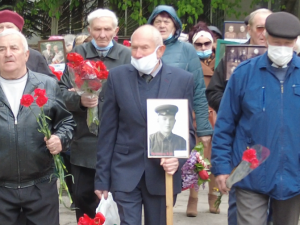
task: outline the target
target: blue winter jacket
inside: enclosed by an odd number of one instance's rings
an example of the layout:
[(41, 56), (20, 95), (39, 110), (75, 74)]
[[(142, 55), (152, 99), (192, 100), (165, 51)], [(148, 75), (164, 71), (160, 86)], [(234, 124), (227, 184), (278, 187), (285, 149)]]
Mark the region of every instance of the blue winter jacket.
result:
[(194, 78), (194, 92), (193, 107), (195, 112), (196, 118), (197, 130), (196, 132), (199, 137), (203, 136), (212, 135), (213, 131), (211, 126), (208, 120), (208, 105), (205, 93), (206, 88), (205, 86), (201, 64), (198, 56), (194, 48), (190, 43), (182, 42), (178, 41), (178, 37), (179, 37), (182, 30), (182, 24), (175, 11), (173, 7), (164, 5), (161, 5), (155, 8), (148, 20), (148, 24), (153, 24), (155, 17), (160, 13), (164, 11), (168, 13), (173, 19), (176, 29), (175, 33), (172, 38), (164, 41), (165, 46), (166, 44), (166, 49), (162, 58), (163, 62), (168, 65), (181, 68), (193, 74)]
[(280, 82), (270, 69), (272, 63), (265, 52), (264, 55), (245, 61), (238, 66), (232, 75), (226, 87), (220, 106), (213, 139), (212, 154), (212, 171), (214, 175), (226, 174), (230, 174), (231, 170), (238, 165), (247, 146), (251, 146), (256, 144), (260, 144), (266, 147), (270, 150), (270, 155), (268, 159), (241, 181), (236, 184), (237, 187), (248, 190), (268, 195), (278, 200), (284, 200), (300, 194), (300, 78), (300, 58), (294, 55), (289, 65), (288, 71), (284, 82)]

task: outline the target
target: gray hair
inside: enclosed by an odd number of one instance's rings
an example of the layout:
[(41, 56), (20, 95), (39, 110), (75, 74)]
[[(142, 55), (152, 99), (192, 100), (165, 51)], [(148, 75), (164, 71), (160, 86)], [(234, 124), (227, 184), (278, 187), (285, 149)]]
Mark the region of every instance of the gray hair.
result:
[(107, 17), (111, 17), (112, 19), (114, 28), (116, 28), (118, 25), (118, 18), (117, 18), (115, 13), (112, 11), (108, 9), (100, 9), (102, 8), (98, 9), (92, 12), (88, 15), (87, 19), (89, 26), (91, 25), (92, 21), (96, 18)]
[(160, 46), (163, 45), (163, 39), (158, 29), (152, 25), (148, 24), (144, 24), (146, 25), (143, 25), (136, 29), (131, 36), (131, 41), (133, 36), (137, 31), (139, 31), (141, 29), (145, 29), (150, 30), (152, 34), (153, 40), (155, 42), (156, 46)]
[(4, 30), (4, 31), (0, 33), (0, 37), (2, 37), (10, 35), (17, 35), (21, 38), (21, 42), (22, 42), (24, 48), (24, 52), (28, 51), (28, 44), (26, 39), (24, 35), (20, 32), (14, 29), (8, 29)]
[(257, 14), (272, 14), (272, 11), (268, 9), (264, 8), (260, 8), (262, 9), (258, 9), (254, 11), (249, 15), (249, 19), (248, 22), (250, 26), (252, 26), (254, 22), (254, 19)]

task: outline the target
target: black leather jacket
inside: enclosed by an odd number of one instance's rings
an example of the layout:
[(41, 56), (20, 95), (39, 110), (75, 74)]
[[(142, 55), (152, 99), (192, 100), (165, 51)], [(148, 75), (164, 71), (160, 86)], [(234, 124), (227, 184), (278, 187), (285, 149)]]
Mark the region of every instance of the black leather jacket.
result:
[[(39, 182), (47, 180), (54, 171), (54, 167), (53, 158), (46, 146), (44, 139), (44, 135), (38, 131), (39, 127), (35, 115), (40, 114), (40, 109), (35, 102), (30, 106), (34, 113), (31, 112), (30, 108), (20, 105), (18, 116), (15, 118), (7, 99), (1, 87), (0, 90), (0, 128), (1, 132), (0, 139), (0, 186), (11, 188), (21, 188), (31, 186)], [(29, 94), (34, 95), (34, 90), (37, 88), (45, 89), (48, 101), (43, 107), (46, 115), (51, 118), (48, 122), (51, 133), (57, 135), (60, 139), (64, 150), (68, 148), (73, 136), (75, 125), (72, 114), (67, 110), (62, 97), (60, 89), (56, 81), (48, 76), (28, 70), (28, 79), (24, 90), (24, 94)]]

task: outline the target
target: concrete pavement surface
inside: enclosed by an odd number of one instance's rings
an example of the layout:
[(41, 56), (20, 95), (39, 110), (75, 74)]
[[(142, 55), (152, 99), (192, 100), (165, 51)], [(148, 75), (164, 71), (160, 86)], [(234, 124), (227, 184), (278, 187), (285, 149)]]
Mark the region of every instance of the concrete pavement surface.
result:
[[(189, 191), (187, 190), (178, 195), (176, 204), (174, 208), (174, 225), (189, 225), (193, 224), (210, 225), (226, 225), (227, 223), (228, 196), (223, 194), (222, 201), (220, 206), (221, 212), (220, 214), (213, 214), (209, 213), (208, 200), (207, 194), (208, 192), (208, 186), (204, 190), (200, 189), (198, 196), (198, 217), (186, 217), (186, 208), (189, 195)], [(60, 225), (77, 225), (76, 221), (75, 212), (67, 209), (60, 203)], [(66, 204), (68, 200), (66, 196), (63, 196)]]

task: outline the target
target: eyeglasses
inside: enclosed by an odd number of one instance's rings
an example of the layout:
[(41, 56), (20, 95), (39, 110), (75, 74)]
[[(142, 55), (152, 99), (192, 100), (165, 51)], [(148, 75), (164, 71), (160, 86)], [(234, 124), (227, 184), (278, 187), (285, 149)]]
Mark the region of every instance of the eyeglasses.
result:
[(204, 45), (206, 47), (207, 47), (212, 43), (210, 40), (209, 42), (199, 43), (201, 42), (197, 43), (195, 41), (194, 45), (198, 47), (202, 47)]
[(259, 34), (260, 33), (264, 32), (265, 28), (264, 26), (256, 26), (256, 30)]

